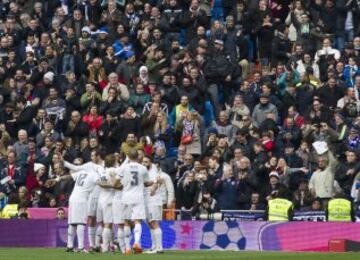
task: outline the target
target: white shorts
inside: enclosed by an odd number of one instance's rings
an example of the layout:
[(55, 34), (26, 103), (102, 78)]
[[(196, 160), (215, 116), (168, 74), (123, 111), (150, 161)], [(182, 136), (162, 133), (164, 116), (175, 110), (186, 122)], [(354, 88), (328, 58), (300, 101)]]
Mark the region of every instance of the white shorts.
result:
[(142, 203), (134, 204), (125, 204), (124, 207), (124, 219), (127, 220), (145, 220), (146, 218), (145, 210), (145, 206), (143, 202)]
[(113, 215), (112, 208), (112, 204), (110, 203), (102, 204), (104, 203), (98, 203), (98, 207), (97, 209), (96, 216), (97, 222), (102, 222), (106, 224), (109, 224), (113, 222)]
[(146, 208), (146, 218), (148, 222), (155, 221), (161, 221), (162, 219), (162, 206), (156, 205), (148, 205)]
[(119, 200), (114, 199), (112, 205), (113, 223), (116, 224), (124, 224), (124, 204)]
[(87, 210), (87, 202), (69, 202), (68, 220), (68, 224), (86, 224), (87, 222), (87, 215), (88, 217)]
[(88, 216), (93, 217), (95, 217), (97, 212), (98, 202), (98, 198), (92, 198), (90, 197), (88, 201), (87, 208), (87, 212)]

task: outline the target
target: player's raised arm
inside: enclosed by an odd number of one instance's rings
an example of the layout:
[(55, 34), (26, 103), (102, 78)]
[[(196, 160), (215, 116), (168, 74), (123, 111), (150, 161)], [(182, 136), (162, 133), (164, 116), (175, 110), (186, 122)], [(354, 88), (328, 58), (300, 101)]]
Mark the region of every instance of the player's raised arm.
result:
[(89, 168), (90, 162), (80, 165), (75, 165), (69, 162), (65, 161), (64, 162), (64, 166), (72, 171), (74, 171), (74, 172), (83, 170), (85, 171), (89, 171)]

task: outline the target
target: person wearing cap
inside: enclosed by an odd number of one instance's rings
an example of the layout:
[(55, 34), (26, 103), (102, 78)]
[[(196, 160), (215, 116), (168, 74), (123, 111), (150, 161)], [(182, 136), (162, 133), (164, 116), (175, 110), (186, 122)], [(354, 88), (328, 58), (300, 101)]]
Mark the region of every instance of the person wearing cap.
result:
[(278, 170), (274, 170), (269, 173), (269, 180), (268, 182), (263, 189), (262, 193), (266, 199), (268, 201), (275, 198), (280, 197), (288, 199), (289, 197), (289, 191), (287, 187), (283, 184), (280, 181), (280, 176)]
[(293, 208), (292, 202), (287, 199), (286, 188), (279, 183), (279, 174), (274, 171), (269, 174), (270, 182), (269, 188), (270, 193), (266, 198), (268, 202), (267, 215), (268, 221), (287, 221), (291, 220)]
[(81, 30), (81, 37), (79, 39), (80, 48), (82, 46), (87, 49), (91, 48), (93, 44), (93, 39), (91, 39), (91, 30), (88, 26), (84, 26)]
[[(218, 93), (219, 93), (219, 86), (223, 84), (231, 82), (234, 78), (233, 77), (233, 73), (234, 69), (231, 62), (228, 58), (225, 52), (224, 47), (224, 43), (222, 39), (215, 39), (213, 43), (214, 45), (213, 51), (208, 54), (210, 54), (208, 58), (205, 62), (204, 71), (204, 75), (209, 85), (207, 90), (210, 97), (211, 102), (214, 108), (215, 116), (217, 116), (221, 109)], [(229, 101), (231, 93), (231, 87), (227, 86), (224, 90), (224, 94), (225, 102)]]
[(267, 118), (267, 114), (272, 113), (275, 115), (276, 121), (278, 117), (278, 111), (277, 107), (269, 102), (269, 95), (264, 93), (263, 92), (260, 96), (260, 103), (256, 105), (253, 111), (252, 116), (252, 121), (255, 127), (259, 127)]
[(120, 77), (123, 82), (128, 86), (130, 86), (131, 85), (134, 89), (136, 82), (133, 81), (135, 75), (138, 67), (138, 63), (136, 63), (136, 58), (135, 53), (131, 50), (130, 50), (123, 53), (123, 60), (118, 64), (116, 68), (116, 72)]

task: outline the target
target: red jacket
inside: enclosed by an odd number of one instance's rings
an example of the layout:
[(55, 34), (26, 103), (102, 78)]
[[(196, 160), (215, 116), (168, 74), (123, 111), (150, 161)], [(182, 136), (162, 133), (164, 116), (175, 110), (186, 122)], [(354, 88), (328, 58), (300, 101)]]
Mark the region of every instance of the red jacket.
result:
[(88, 114), (83, 117), (83, 122), (84, 122), (89, 125), (89, 130), (98, 130), (102, 124), (103, 122), (103, 116), (98, 116), (90, 114)]

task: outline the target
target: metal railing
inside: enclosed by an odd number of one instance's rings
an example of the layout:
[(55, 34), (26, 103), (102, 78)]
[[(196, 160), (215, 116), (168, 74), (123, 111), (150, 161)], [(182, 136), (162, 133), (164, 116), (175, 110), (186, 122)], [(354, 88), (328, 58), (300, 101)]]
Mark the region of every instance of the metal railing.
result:
[[(164, 209), (164, 219), (169, 220), (203, 220), (230, 221), (234, 220), (239, 221), (261, 221), (266, 219), (266, 210), (221, 210), (220, 212), (209, 214), (192, 214), (192, 210), (168, 209)], [(303, 221), (322, 222), (326, 222), (326, 211), (294, 211), (293, 221)], [(356, 218), (357, 222), (360, 222), (360, 211), (356, 211)]]

